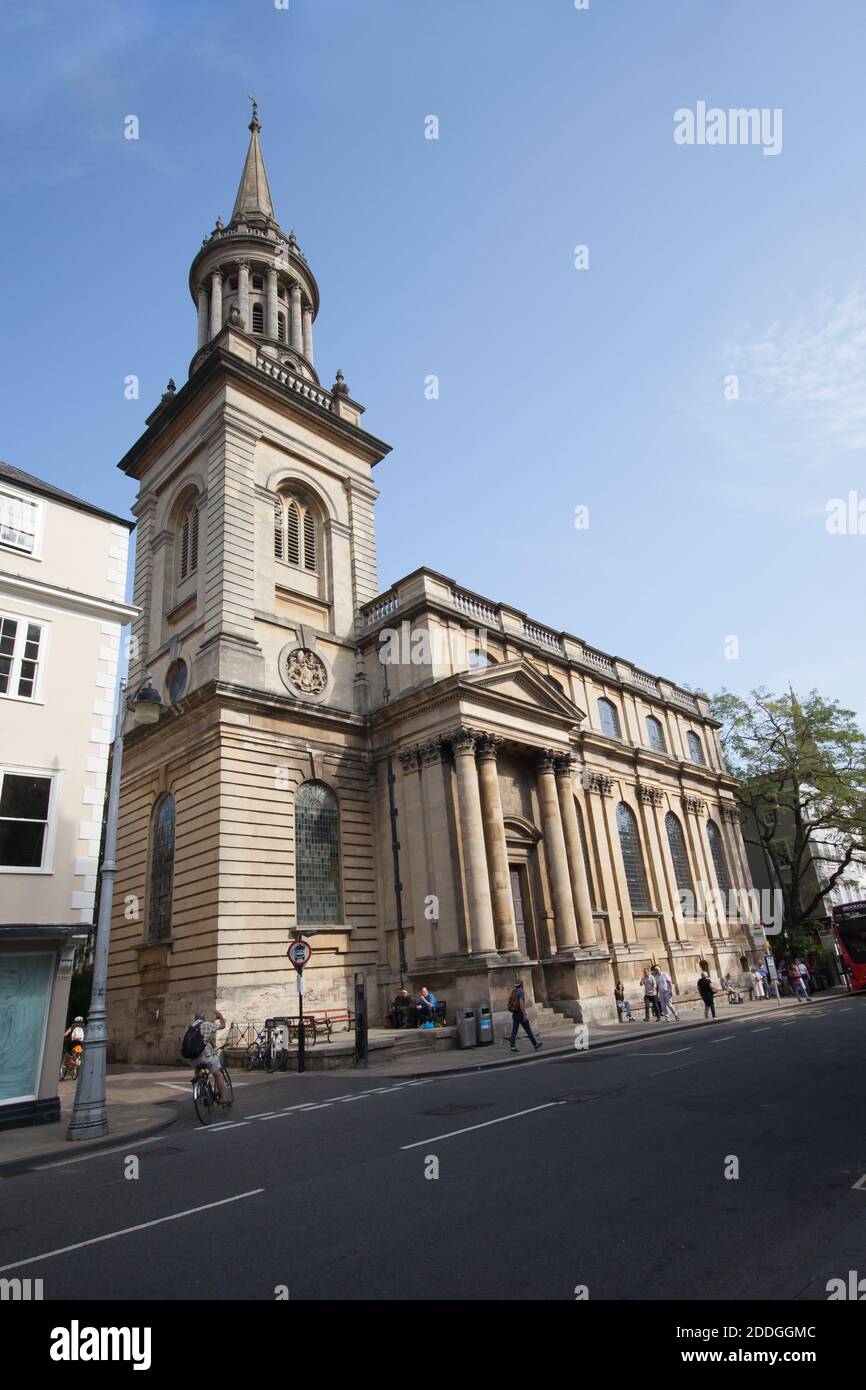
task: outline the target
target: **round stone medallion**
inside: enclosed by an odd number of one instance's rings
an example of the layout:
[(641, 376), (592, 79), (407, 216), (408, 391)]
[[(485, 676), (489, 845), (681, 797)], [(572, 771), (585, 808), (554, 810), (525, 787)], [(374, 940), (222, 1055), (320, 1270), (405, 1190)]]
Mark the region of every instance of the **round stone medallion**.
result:
[(307, 648), (298, 647), (291, 651), (287, 657), (285, 666), (286, 680), (290, 688), (303, 695), (320, 695), (326, 688), (328, 680), (327, 668), (324, 663), (314, 652)]

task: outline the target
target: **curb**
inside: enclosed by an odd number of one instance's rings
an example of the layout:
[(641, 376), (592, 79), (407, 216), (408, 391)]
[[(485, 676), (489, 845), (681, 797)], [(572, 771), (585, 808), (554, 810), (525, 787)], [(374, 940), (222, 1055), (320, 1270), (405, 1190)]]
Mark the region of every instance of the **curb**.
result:
[[(392, 1073), (408, 1081), (423, 1080), (466, 1074), (476, 1074), (494, 1069), (527, 1064), (536, 1059), (537, 1053), (489, 1062), (411, 1073)], [(605, 1038), (588, 1048), (579, 1051), (592, 1052), (630, 1042), (645, 1042), (648, 1037), (662, 1036), (662, 1034), (644, 1033)], [(687, 1031), (709, 1020), (695, 1020), (691, 1022), (674, 1023), (665, 1027), (663, 1035), (668, 1036)], [(571, 1055), (576, 1049), (571, 1045), (560, 1044), (554, 1047), (541, 1049), (549, 1056)], [(763, 1016), (763, 1012), (742, 1016), (735, 1016), (730, 1023), (747, 1022)], [(855, 996), (847, 992), (818, 1002), (837, 1003), (844, 999), (850, 999)], [(782, 1012), (799, 1007), (799, 1002), (784, 1000), (781, 1007)], [(388, 1075), (383, 1071), (376, 1074)]]
[(64, 1140), (65, 1148), (59, 1148), (56, 1142), (52, 1148), (0, 1163), (0, 1178), (22, 1174), (53, 1160), (64, 1161), (69, 1158), (97, 1153), (148, 1137), (172, 1126), (179, 1119), (179, 1114), (170, 1109), (164, 1117), (150, 1121), (139, 1128), (120, 1134), (109, 1132), (106, 1136), (91, 1140), (73, 1141)]

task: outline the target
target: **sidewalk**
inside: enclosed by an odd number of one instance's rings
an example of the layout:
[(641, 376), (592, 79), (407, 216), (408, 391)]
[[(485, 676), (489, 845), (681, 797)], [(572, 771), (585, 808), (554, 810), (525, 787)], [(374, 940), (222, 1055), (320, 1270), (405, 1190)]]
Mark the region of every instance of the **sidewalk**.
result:
[(164, 1104), (172, 1092), (156, 1087), (139, 1073), (122, 1078), (108, 1076), (107, 1088), (108, 1135), (97, 1139), (69, 1141), (66, 1136), (75, 1093), (74, 1085), (60, 1085), (61, 1119), (59, 1123), (32, 1126), (0, 1132), (0, 1180), (19, 1171), (40, 1165), (72, 1160), (102, 1149), (128, 1146), (134, 1141), (154, 1134), (173, 1124), (177, 1118), (176, 1112)]

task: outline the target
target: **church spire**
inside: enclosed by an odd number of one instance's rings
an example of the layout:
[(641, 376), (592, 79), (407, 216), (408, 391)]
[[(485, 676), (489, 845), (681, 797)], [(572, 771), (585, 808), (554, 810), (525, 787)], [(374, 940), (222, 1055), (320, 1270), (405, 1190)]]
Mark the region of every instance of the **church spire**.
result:
[(258, 117), (256, 100), (251, 97), (252, 107), (252, 117), (249, 127), (251, 136), (240, 183), (231, 218), (232, 223), (243, 221), (252, 224), (263, 223), (274, 227), (278, 226), (272, 201), (259, 138), (261, 127)]

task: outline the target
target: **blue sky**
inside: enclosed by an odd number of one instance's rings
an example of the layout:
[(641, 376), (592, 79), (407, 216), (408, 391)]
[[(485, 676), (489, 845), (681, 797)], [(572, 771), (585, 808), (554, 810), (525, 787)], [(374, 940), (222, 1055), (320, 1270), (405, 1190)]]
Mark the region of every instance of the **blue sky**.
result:
[[(319, 0), (205, 0), (80, 0), (70, 8), (36, 0), (0, 17), (5, 76), (0, 99), (5, 198), (3, 459), (125, 514), (135, 489), (115, 468), (171, 376), (182, 383), (195, 345), (195, 312), (186, 287), (189, 263), (218, 213), (229, 218), (247, 142), (248, 91), (258, 97), (270, 184), (282, 227), (295, 230), (323, 291), (315, 348), (324, 385), (341, 366), (371, 430), (395, 447), (377, 473), (381, 588), (422, 563), (655, 672), (707, 689), (814, 685), (866, 715), (862, 621), (866, 536), (827, 534), (827, 501), (866, 493), (866, 144), (861, 98), (866, 6), (853, 0), (591, 0), (588, 12), (568, 0)], [(782, 151), (773, 158), (756, 146), (678, 146), (673, 139), (675, 110), (708, 106), (782, 109)], [(140, 376), (141, 400), (124, 400), (124, 377)], [(122, 138), (126, 115), (139, 116), (141, 140)], [(574, 269), (575, 246), (589, 247), (589, 270)], [(426, 116), (439, 117), (439, 141), (424, 139)], [(740, 399), (725, 400), (725, 377), (738, 376)], [(574, 529), (576, 506), (589, 506), (589, 529)], [(428, 375), (440, 377), (440, 399), (424, 398)], [(739, 658), (725, 659), (726, 638), (738, 638)]]

